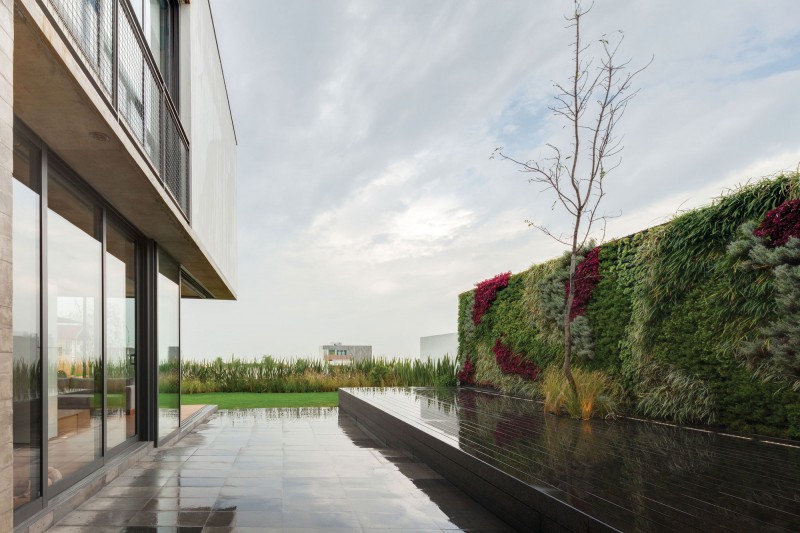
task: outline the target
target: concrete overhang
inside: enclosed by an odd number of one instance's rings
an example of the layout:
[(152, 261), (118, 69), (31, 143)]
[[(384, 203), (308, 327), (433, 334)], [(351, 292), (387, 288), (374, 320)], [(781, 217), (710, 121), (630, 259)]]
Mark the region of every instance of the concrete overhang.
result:
[[(38, 135), (48, 146), (146, 237), (153, 239), (217, 299), (236, 299), (235, 291), (159, 180), (148, 159), (111, 106), (103, 97), (92, 76), (73, 54), (67, 40), (54, 25), (35, 0), (16, 0), (14, 27), (14, 113)], [(107, 135), (108, 141), (98, 141), (96, 133)]]

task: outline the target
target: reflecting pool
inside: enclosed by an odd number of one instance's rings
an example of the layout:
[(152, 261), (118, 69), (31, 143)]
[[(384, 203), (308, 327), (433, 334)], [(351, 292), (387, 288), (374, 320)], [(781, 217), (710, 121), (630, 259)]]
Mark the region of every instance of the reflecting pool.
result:
[(773, 530), (800, 531), (800, 445), (789, 442), (750, 438), (633, 419), (579, 421), (545, 414), (541, 403), (488, 391), (473, 389), (412, 388), (408, 389), (346, 389), (350, 394), (547, 494), (620, 530)]

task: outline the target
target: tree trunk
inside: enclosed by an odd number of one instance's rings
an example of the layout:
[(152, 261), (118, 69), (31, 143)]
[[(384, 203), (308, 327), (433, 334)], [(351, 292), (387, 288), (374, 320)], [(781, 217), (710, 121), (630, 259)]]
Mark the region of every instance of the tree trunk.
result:
[[(564, 321), (565, 345), (564, 368), (565, 375), (576, 398), (578, 393), (576, 384), (570, 368), (571, 358), (571, 309), (574, 298), (574, 276), (576, 268), (578, 238), (581, 222), (583, 204), (581, 196), (580, 183), (576, 178), (578, 161), (580, 154), (580, 106), (579, 102), (580, 54), (582, 48), (580, 36), (580, 19), (582, 14), (577, 0), (575, 0), (575, 72), (573, 80), (573, 90), (572, 94), (574, 109), (573, 125), (574, 149), (571, 171), (569, 175), (575, 194), (576, 205), (575, 220), (572, 239), (571, 256), (567, 299), (565, 304)], [(591, 188), (587, 193), (587, 200), (591, 193)]]
[(574, 299), (576, 262), (577, 262), (577, 232), (576, 232), (571, 253), (570, 269), (569, 274), (568, 291), (565, 305), (564, 318), (565, 349), (564, 358), (564, 370), (565, 376), (576, 398), (578, 394), (577, 386), (571, 371), (571, 322), (570, 317), (572, 304)]

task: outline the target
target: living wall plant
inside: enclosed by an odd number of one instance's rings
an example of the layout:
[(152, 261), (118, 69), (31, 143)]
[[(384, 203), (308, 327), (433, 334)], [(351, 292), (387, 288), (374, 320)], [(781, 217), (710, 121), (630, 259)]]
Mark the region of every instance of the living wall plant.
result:
[[(619, 386), (621, 408), (629, 413), (680, 422), (712, 424), (739, 431), (800, 438), (800, 175), (793, 173), (765, 179), (730, 192), (707, 207), (686, 212), (667, 223), (596, 247), (589, 245), (580, 252), (576, 273), (585, 272), (585, 292), (578, 281), (578, 307), (573, 306), (574, 365), (584, 371), (600, 371)], [(541, 396), (540, 375), (529, 371), (556, 365), (563, 354), (563, 310), (569, 259), (561, 256), (509, 277), (507, 286), (499, 290), (477, 324), (472, 321), (475, 291), (464, 292), (459, 298), (459, 359), (462, 366), (468, 358), (473, 367), (474, 383), (493, 386), (505, 391)], [(509, 359), (530, 372), (509, 372)], [(506, 350), (499, 361), (494, 349), (499, 344)]]

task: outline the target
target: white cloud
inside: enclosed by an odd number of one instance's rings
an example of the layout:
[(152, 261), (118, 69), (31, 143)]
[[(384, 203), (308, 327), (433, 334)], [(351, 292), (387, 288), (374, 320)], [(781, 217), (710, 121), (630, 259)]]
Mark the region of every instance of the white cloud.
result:
[(307, 250), (315, 250), (336, 261), (353, 261), (380, 264), (404, 258), (427, 256), (439, 252), (471, 224), (475, 217), (473, 212), (461, 206), (457, 197), (450, 193), (431, 193), (430, 187), (418, 187), (416, 183), (420, 176), (419, 158), (394, 165), (383, 175), (354, 192), (352, 198), (345, 198), (341, 205), (329, 208), (314, 217), (304, 238), (294, 246)]
[[(415, 354), (419, 336), (455, 330), (456, 294), (501, 271), (518, 271), (561, 252), (561, 246), (524, 224), (525, 218), (540, 221), (558, 231), (565, 227), (564, 217), (550, 209), (552, 197), (533, 186), (509, 164), (487, 159), (500, 144), (524, 159), (542, 154), (542, 144), (560, 135), (561, 127), (547, 111), (553, 81), (568, 75), (568, 35), (560, 15), (570, 3), (447, 1), (375, 1), (279, 3), (213, 0), (216, 26), (239, 138), (240, 302), (187, 302), (184, 317), (186, 355), (314, 354), (317, 345), (333, 339), (374, 344), (378, 354)], [(611, 223), (610, 235), (621, 236), (668, 219), (677, 209), (703, 204), (735, 184), (800, 162), (800, 111), (795, 94), (800, 82), (800, 34), (795, 27), (797, 7), (791, 0), (771, 4), (770, 10), (754, 0), (719, 9), (716, 2), (703, 0), (688, 9), (668, 2), (598, 2), (586, 24), (588, 39), (623, 27), (626, 53), (637, 65), (656, 58), (638, 81), (642, 89), (622, 122), (626, 147), (622, 167), (609, 179), (606, 209), (624, 215)]]

